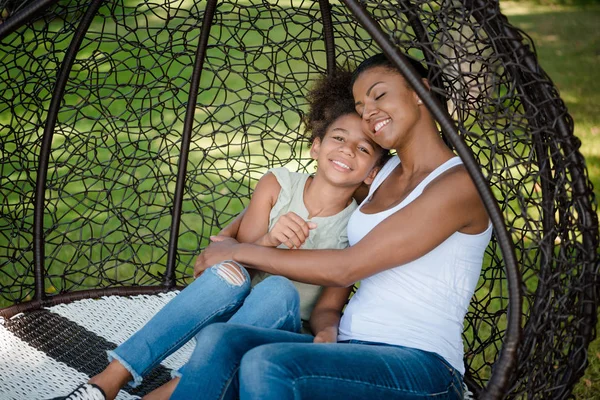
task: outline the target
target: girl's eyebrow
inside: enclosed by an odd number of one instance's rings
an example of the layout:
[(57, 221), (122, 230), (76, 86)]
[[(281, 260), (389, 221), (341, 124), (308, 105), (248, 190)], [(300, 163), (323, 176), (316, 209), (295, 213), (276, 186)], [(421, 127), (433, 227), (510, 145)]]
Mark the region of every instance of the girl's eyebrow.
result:
[[(381, 83), (385, 83), (382, 81), (378, 81), (371, 85), (366, 92), (366, 95), (369, 96), (370, 94), (370, 93), (375, 86)], [(358, 101), (356, 103), (355, 101), (355, 106), (362, 104), (362, 102)]]
[(373, 150), (375, 150), (376, 147), (375, 147), (374, 143), (370, 142), (372, 141), (367, 140), (363, 141)]
[(349, 133), (348, 132), (346, 129), (338, 127), (334, 128), (333, 127), (332, 131), (341, 131), (345, 133)]

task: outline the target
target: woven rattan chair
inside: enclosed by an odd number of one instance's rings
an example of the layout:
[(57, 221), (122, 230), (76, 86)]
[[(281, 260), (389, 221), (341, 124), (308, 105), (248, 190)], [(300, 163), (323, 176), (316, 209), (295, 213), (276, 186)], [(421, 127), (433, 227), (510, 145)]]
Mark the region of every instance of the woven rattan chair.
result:
[[(301, 171), (311, 170), (301, 121), (305, 94), (316, 77), (383, 51), (398, 65), (434, 115), (448, 144), (459, 154), (476, 183), (493, 222), (495, 234), (487, 252), (481, 278), (465, 321), (466, 383), (478, 398), (567, 398), (586, 367), (586, 348), (594, 336), (598, 298), (598, 223), (591, 186), (570, 117), (553, 84), (538, 65), (531, 41), (500, 13), (498, 3), (490, 0), (413, 0), (330, 3), (326, 0), (240, 0), (218, 1), (162, 0), (0, 0), (0, 308), (0, 398), (44, 398), (74, 386), (106, 366), (105, 350), (122, 342), (182, 287), (190, 282), (194, 257), (207, 245), (209, 238), (244, 207), (258, 178), (270, 167), (285, 165)], [(186, 357), (186, 348), (158, 367), (137, 392), (122, 391), (119, 398), (132, 398), (161, 384)], [(433, 90), (427, 93), (398, 50), (412, 55), (428, 66)]]

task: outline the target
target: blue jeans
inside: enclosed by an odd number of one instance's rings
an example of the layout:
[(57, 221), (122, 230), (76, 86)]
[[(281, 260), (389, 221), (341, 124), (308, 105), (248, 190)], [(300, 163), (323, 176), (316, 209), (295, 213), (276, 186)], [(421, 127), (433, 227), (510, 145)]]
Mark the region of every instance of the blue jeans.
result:
[(204, 356), (195, 359), (194, 369), (197, 379), (195, 389), (188, 388), (181, 398), (224, 399), (234, 399), (238, 392), (241, 400), (325, 399), (329, 400), (344, 399), (462, 399), (462, 376), (437, 354), (406, 347), (376, 343), (353, 341), (331, 344), (312, 344), (312, 336), (282, 331), (231, 324), (214, 324), (201, 331), (197, 349), (203, 348)]
[[(136, 387), (142, 382), (142, 377), (163, 360), (187, 342), (206, 326), (215, 322), (230, 322), (299, 332), (301, 324), (299, 313), (299, 298), (297, 290), (287, 278), (276, 276), (270, 276), (251, 289), (250, 278), (247, 271), (236, 263), (242, 273), (233, 281), (219, 269), (228, 262), (224, 262), (210, 268), (168, 303), (145, 325), (125, 342), (109, 353), (109, 360), (116, 359), (131, 373), (133, 380), (130, 385)], [(187, 380), (186, 374), (189, 370), (186, 363), (179, 372), (182, 376), (181, 383)], [(192, 359), (197, 355), (195, 350)]]

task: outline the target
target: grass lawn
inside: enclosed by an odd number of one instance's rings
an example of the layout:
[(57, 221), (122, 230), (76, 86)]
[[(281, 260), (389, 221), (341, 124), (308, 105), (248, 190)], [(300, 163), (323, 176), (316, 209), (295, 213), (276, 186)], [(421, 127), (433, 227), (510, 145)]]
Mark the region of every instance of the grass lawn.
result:
[[(600, 114), (597, 109), (600, 102), (600, 83), (597, 69), (600, 62), (600, 31), (598, 25), (600, 18), (600, 5), (576, 6), (544, 6), (527, 2), (503, 2), (501, 8), (511, 23), (520, 28), (531, 36), (536, 46), (540, 64), (560, 90), (561, 97), (565, 102), (575, 122), (575, 133), (582, 141), (581, 151), (586, 158), (589, 175), (594, 187), (596, 198), (600, 198)], [(576, 387), (574, 393), (577, 399), (600, 399), (600, 339), (596, 339), (589, 348), (588, 360), (590, 364), (584, 377)]]

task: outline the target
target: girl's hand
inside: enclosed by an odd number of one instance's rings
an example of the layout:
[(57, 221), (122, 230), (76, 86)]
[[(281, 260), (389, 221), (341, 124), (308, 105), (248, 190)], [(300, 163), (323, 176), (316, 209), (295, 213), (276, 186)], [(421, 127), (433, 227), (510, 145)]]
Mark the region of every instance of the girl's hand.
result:
[(337, 327), (331, 326), (319, 331), (312, 342), (317, 343), (336, 343), (337, 341), (337, 337), (338, 331)]
[(233, 259), (233, 252), (235, 248), (239, 243), (234, 239), (225, 237), (219, 237), (219, 240), (214, 240), (196, 259), (194, 267), (194, 277), (196, 278), (202, 274), (207, 269), (220, 262)]
[(276, 222), (272, 229), (263, 236), (262, 238), (255, 242), (255, 244), (270, 247), (276, 247), (283, 243), (290, 249), (301, 247), (309, 236), (309, 231), (318, 227), (315, 223), (306, 221), (292, 211), (281, 216)]

